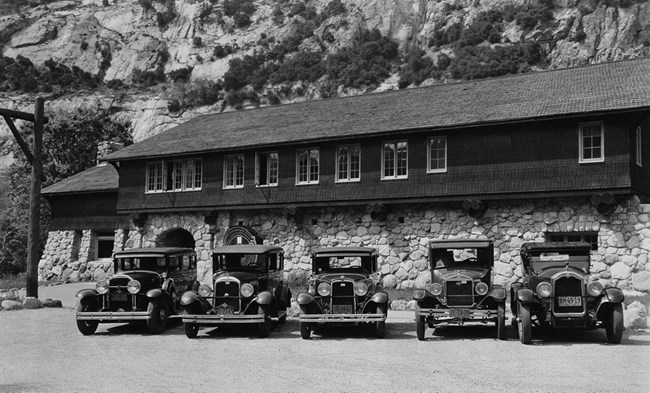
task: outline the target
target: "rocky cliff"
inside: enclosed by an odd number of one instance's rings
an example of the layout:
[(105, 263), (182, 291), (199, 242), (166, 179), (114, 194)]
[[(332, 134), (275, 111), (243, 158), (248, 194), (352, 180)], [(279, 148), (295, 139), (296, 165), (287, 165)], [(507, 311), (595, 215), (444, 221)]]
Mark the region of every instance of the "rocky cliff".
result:
[[(8, 87), (0, 91), (0, 107), (32, 111), (35, 93), (47, 96), (46, 111), (88, 105), (115, 108), (116, 115), (132, 120), (134, 140), (138, 141), (203, 113), (322, 97), (322, 83), (334, 80), (326, 71), (307, 80), (269, 78), (258, 84), (230, 87), (222, 84), (235, 59), (246, 60), (265, 52), (265, 64), (273, 62), (272, 51), (293, 41), (294, 49), (282, 51), (281, 61), (297, 57), (296, 53), (317, 53), (318, 61), (353, 46), (361, 31), (375, 29), (398, 45), (399, 57), (388, 61), (389, 72), (376, 82), (350, 87), (336, 79), (335, 94), (353, 94), (460, 79), (494, 75), (489, 73), (462, 73), (468, 67), (485, 65), (486, 50), (498, 50), (522, 43), (534, 43), (540, 55), (526, 58), (513, 72), (524, 72), (650, 55), (650, 2), (643, 0), (305, 0), (74, 0), (62, 1), (34, 0), (27, 2), (7, 0), (7, 4), (0, 7), (0, 44), (4, 58), (28, 58), (37, 69), (50, 61), (87, 72), (99, 80), (98, 87), (50, 92)], [(222, 91), (212, 99), (186, 104), (182, 95), (194, 94), (191, 86), (203, 86), (207, 80), (216, 83), (209, 88)], [(255, 99), (241, 98), (235, 106), (227, 94), (253, 90)], [(469, 53), (482, 54), (471, 59), (454, 69), (448, 65)], [(0, 138), (8, 133), (5, 124), (0, 124)], [(418, 78), (405, 77), (415, 70), (420, 73)]]

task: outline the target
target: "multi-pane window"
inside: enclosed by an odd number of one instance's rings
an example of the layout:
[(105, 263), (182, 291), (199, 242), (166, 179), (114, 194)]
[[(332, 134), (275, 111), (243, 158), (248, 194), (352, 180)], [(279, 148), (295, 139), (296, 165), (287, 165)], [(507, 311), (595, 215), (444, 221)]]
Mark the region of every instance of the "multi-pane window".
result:
[(202, 163), (201, 159), (188, 159), (184, 160), (175, 160), (151, 162), (147, 164), (146, 181), (146, 192), (180, 191), (197, 190), (201, 189), (202, 185)]
[(635, 131), (635, 142), (636, 152), (635, 156), (637, 166), (642, 166), (642, 131), (641, 127), (637, 127)]
[(360, 181), (360, 145), (349, 145), (347, 146), (340, 146), (337, 148), (336, 181), (341, 182)]
[(257, 153), (256, 160), (256, 184), (259, 186), (278, 186), (278, 152), (265, 152), (263, 153)]
[(225, 156), (224, 161), (224, 188), (242, 188), (244, 184), (244, 155), (231, 155), (229, 156)]
[(586, 123), (580, 125), (580, 156), (579, 160), (581, 163), (596, 162), (600, 162), (604, 161), (604, 151), (603, 124), (599, 122), (597, 123)]
[(407, 178), (408, 174), (408, 145), (406, 141), (396, 141), (392, 142), (387, 142), (383, 144), (382, 165), (382, 179), (394, 179)]
[(447, 168), (447, 142), (446, 137), (433, 137), (428, 139), (428, 166), (427, 170), (429, 173), (442, 172), (446, 172)]
[(592, 250), (598, 250), (598, 232), (564, 232), (566, 233), (558, 232), (547, 232), (545, 237), (547, 242), (585, 242), (591, 245)]
[(319, 181), (319, 150), (315, 148), (313, 149), (306, 149), (298, 150), (297, 155), (297, 175), (296, 184), (317, 184)]

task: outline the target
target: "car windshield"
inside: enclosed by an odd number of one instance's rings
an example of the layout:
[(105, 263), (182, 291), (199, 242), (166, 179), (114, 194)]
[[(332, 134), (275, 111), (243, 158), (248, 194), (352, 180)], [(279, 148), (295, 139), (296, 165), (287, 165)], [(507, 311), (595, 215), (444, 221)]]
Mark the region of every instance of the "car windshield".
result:
[(445, 249), (432, 249), (431, 256), (431, 263), (433, 268), (446, 268), (463, 266), (464, 267), (487, 267), (490, 260), (488, 253), (489, 253), (489, 249), (477, 248), (449, 248)]
[(585, 255), (584, 253), (556, 252), (542, 252), (537, 255), (530, 256), (530, 266), (533, 271), (538, 272), (549, 268), (553, 268), (569, 266), (588, 272), (590, 261), (589, 255)]
[(267, 267), (268, 259), (266, 254), (254, 254), (238, 253), (236, 254), (217, 254), (213, 255), (214, 267), (218, 270), (224, 269), (226, 270), (249, 269), (258, 269)]
[(166, 267), (165, 257), (126, 257), (124, 258), (118, 258), (117, 260), (118, 270), (143, 270), (160, 271), (164, 271)]
[(355, 256), (317, 256), (315, 259), (315, 268), (317, 273), (332, 271), (371, 271), (372, 261), (370, 256), (365, 257)]

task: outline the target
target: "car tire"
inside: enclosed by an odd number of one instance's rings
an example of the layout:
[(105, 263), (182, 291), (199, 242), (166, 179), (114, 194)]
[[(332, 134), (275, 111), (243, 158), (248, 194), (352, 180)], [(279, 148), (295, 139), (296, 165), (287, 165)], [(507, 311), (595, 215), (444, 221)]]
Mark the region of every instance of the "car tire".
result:
[[(84, 335), (92, 335), (96, 332), (98, 325), (98, 321), (81, 320), (77, 320), (76, 322), (78, 330)], [(76, 312), (84, 312), (93, 311), (87, 303), (83, 303), (79, 301), (76, 306)]]
[(301, 338), (304, 339), (310, 339), (311, 333), (311, 328), (308, 323), (304, 322), (300, 322), (300, 328)]
[(505, 318), (505, 302), (501, 302), (503, 303), (498, 303), (497, 312), (498, 313), (496, 325), (497, 329), (497, 339), (501, 340), (505, 340), (505, 335), (506, 325)]
[(624, 328), (623, 311), (623, 307), (620, 303), (618, 304), (614, 304), (611, 309), (611, 312), (606, 323), (606, 333), (608, 342), (614, 344), (619, 344), (622, 339)]
[(416, 319), (416, 331), (417, 337), (419, 341), (424, 341), (425, 339), (426, 324), (423, 317), (418, 316)]
[(197, 323), (184, 323), (184, 330), (187, 337), (187, 338), (192, 339), (198, 336), (199, 326)]
[[(385, 320), (381, 320), (383, 321), (377, 321), (376, 324), (376, 337), (381, 339), (385, 337)], [(377, 307), (376, 312), (376, 314), (386, 316), (386, 313), (382, 307)]]
[(529, 305), (518, 302), (518, 331), (521, 344), (530, 344), (532, 337), (532, 325), (530, 309)]
[(271, 328), (271, 322), (272, 322), (269, 316), (265, 314), (261, 314), (264, 316), (264, 321), (260, 323), (258, 323), (258, 335), (260, 338), (264, 338), (269, 337)]
[(149, 332), (153, 334), (157, 334), (162, 333), (165, 329), (168, 321), (169, 311), (163, 301), (158, 300), (156, 301), (150, 301), (147, 310), (151, 317), (147, 320), (147, 324)]

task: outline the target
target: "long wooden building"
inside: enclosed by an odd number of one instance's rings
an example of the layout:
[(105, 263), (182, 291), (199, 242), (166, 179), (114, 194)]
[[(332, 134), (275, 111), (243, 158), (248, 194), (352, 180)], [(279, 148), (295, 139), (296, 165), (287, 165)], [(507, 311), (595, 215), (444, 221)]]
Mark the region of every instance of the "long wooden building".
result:
[[(312, 247), (326, 245), (376, 246), (380, 250), (383, 278), (387, 285), (407, 288), (424, 284), (428, 240), (455, 237), (487, 237), (497, 241), (497, 274), (506, 285), (520, 276), (519, 244), (531, 240), (581, 239), (592, 243), (595, 257), (594, 278), (623, 286), (632, 285), (634, 275), (645, 270), (650, 249), (650, 135), (650, 58), (645, 58), (466, 82), (205, 115), (106, 156), (103, 164), (43, 190), (53, 205), (51, 236), (41, 265), (44, 278), (58, 264), (73, 264), (69, 272), (89, 261), (98, 259), (99, 239), (104, 239), (104, 250), (158, 244), (191, 246), (200, 253), (202, 274), (209, 273), (208, 261), (211, 247), (231, 240), (233, 233), (249, 233), (248, 237), (283, 246), (288, 256), (287, 274), (300, 279), (309, 273), (306, 257)], [(108, 267), (103, 272), (92, 266), (78, 278), (104, 274)]]

